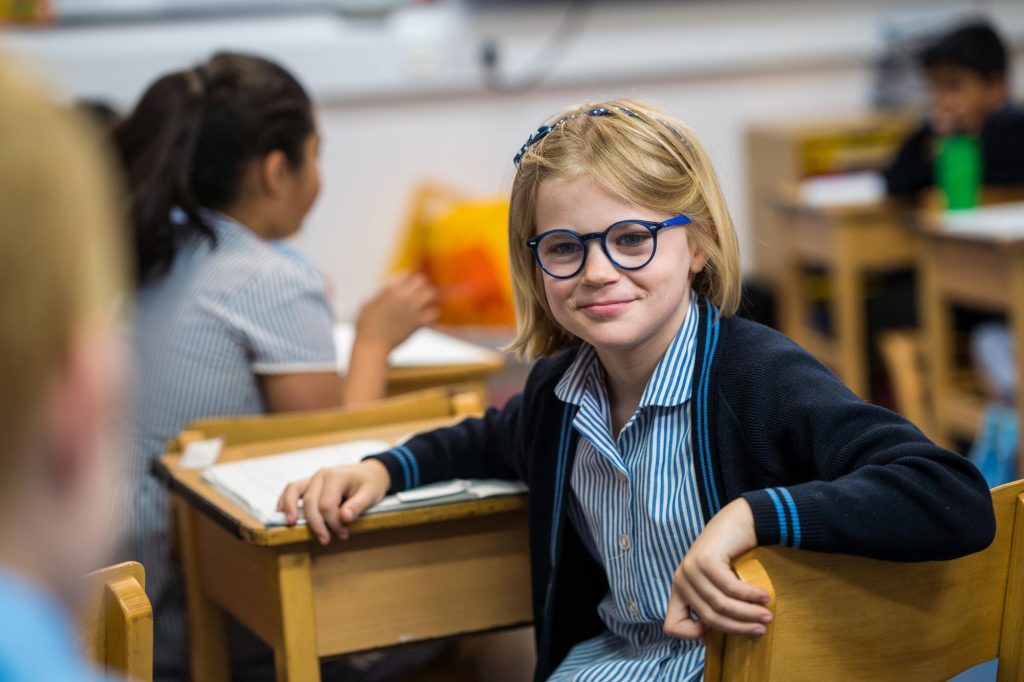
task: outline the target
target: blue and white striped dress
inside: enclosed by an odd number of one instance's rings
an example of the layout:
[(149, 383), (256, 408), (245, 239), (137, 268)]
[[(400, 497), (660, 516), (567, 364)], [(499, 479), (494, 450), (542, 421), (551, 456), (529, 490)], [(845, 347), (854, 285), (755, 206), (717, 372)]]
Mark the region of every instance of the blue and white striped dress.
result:
[(569, 518), (594, 557), (604, 568), (611, 588), (597, 609), (607, 632), (575, 646), (549, 680), (557, 682), (611, 682), (700, 679), (703, 671), (704, 647), (698, 642), (682, 641), (665, 635), (662, 628), (675, 569), (704, 527), (691, 455), (689, 400), (694, 366), (698, 312), (695, 296), (691, 294), (688, 314), (648, 382), (636, 412), (614, 439), (611, 433), (611, 414), (604, 371), (593, 347), (585, 344), (555, 389), (559, 399), (580, 406), (572, 426), (581, 434), (570, 481)]
[(167, 494), (149, 470), (154, 458), (165, 450), (166, 441), (190, 422), (203, 417), (258, 414), (266, 411), (258, 376), (279, 373), (336, 371), (336, 353), (333, 338), (334, 317), (325, 294), (325, 283), (317, 271), (278, 252), (246, 228), (218, 214), (211, 214), (218, 246), (199, 239), (182, 246), (167, 276), (139, 291), (133, 328), (133, 343), (136, 361), (135, 388), (128, 408), (133, 499), (124, 501), (131, 508), (125, 557), (141, 561), (147, 570), (147, 591), (154, 605), (155, 665), (157, 672), (187, 667), (184, 599), (180, 569), (170, 555)]

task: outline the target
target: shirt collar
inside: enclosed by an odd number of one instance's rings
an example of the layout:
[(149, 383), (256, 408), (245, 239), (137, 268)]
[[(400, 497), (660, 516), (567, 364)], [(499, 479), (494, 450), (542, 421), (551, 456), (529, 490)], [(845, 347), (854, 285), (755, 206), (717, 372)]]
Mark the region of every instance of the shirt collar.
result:
[(654, 406), (673, 407), (685, 403), (691, 396), (699, 313), (696, 294), (690, 293), (688, 310), (682, 324), (659, 361), (642, 395), (639, 408)]
[[(645, 389), (638, 407), (658, 406), (669, 407), (681, 405), (690, 399), (699, 314), (697, 296), (691, 291), (687, 313), (682, 323), (656, 367)], [(603, 380), (603, 370), (594, 348), (589, 344), (584, 343), (580, 347), (573, 361), (565, 372), (555, 388), (555, 395), (564, 402), (580, 405), (595, 379)]]

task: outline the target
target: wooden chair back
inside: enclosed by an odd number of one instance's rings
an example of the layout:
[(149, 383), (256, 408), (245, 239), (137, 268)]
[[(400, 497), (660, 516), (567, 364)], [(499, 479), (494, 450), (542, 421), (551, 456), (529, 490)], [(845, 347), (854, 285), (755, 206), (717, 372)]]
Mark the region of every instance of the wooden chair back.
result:
[(936, 432), (934, 414), (928, 391), (925, 353), (919, 332), (915, 330), (888, 331), (879, 337), (879, 347), (893, 390), (896, 411), (918, 427), (923, 432), (931, 438)]
[(738, 559), (734, 569), (743, 580), (769, 591), (774, 620), (764, 637), (757, 639), (710, 633), (704, 679), (708, 682), (855, 680), (899, 680), (903, 682), (945, 680), (981, 662), (999, 658), (999, 682), (1024, 681), (1024, 479), (992, 490), (998, 530), (994, 542), (986, 550), (954, 560), (941, 562), (900, 563), (782, 548), (758, 548)]
[(471, 388), (456, 385), (423, 390), (383, 399), (362, 405), (321, 410), (265, 415), (255, 415), (202, 419), (189, 424), (179, 435), (168, 442), (168, 453), (181, 452), (191, 442), (213, 438), (224, 438), (224, 445), (236, 445), (377, 426), (390, 423), (455, 416), (471, 416), (481, 413), (484, 408), (478, 393)]
[(87, 592), (78, 617), (80, 639), (87, 658), (104, 671), (104, 680), (119, 681), (147, 682), (153, 679), (153, 615), (150, 602), (145, 592), (145, 573), (142, 564), (135, 562), (126, 562), (98, 570), (86, 576)]

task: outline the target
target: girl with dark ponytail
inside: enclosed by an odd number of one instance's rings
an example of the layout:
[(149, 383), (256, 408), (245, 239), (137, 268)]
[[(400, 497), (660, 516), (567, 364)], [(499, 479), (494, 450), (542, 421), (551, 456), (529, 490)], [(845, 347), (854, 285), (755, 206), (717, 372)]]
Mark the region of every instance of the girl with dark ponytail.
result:
[[(135, 496), (127, 553), (147, 566), (147, 589), (155, 609), (154, 658), (156, 679), (187, 679), (186, 631), (180, 570), (171, 557), (166, 493), (149, 472), (152, 459), (163, 451), (164, 443), (192, 421), (203, 417), (322, 408), (383, 397), (388, 353), (420, 326), (434, 321), (434, 293), (420, 275), (407, 275), (390, 283), (360, 311), (348, 377), (338, 376), (333, 335), (334, 321), (322, 277), (315, 269), (277, 251), (269, 243), (296, 233), (319, 192), (318, 135), (312, 102), (298, 81), (281, 66), (255, 56), (221, 53), (196, 67), (163, 76), (147, 89), (133, 112), (112, 133), (127, 179), (138, 291), (133, 338), (137, 363), (135, 392), (129, 408)], [(244, 657), (233, 644), (233, 658)]]

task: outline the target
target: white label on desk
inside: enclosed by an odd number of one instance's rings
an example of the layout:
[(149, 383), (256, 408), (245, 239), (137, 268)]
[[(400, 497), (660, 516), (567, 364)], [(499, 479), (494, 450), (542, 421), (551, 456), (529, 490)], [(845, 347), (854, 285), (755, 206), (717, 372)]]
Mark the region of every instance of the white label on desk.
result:
[(223, 447), (224, 438), (216, 438), (191, 442), (187, 446), (177, 466), (182, 469), (204, 469), (213, 465), (217, 460)]

